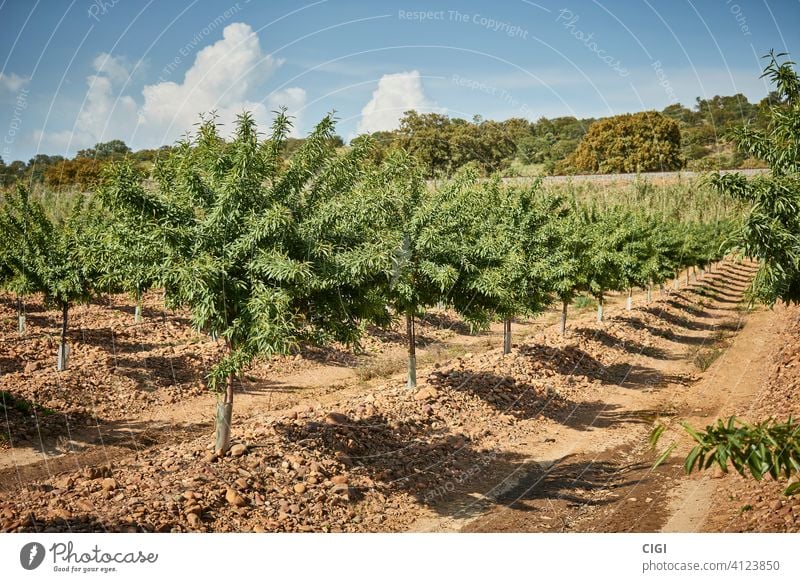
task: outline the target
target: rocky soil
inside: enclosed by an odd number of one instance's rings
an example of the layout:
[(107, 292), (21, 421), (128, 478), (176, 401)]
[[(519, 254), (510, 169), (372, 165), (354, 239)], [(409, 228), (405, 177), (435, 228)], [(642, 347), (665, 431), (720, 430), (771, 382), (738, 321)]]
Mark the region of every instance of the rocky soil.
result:
[[(709, 531), (761, 532), (800, 532), (800, 495), (788, 497), (781, 495), (787, 484), (786, 480), (774, 481), (768, 477), (759, 482), (733, 474), (724, 477), (717, 471), (715, 475), (719, 480), (714, 502), (718, 509), (704, 526)], [(747, 421), (756, 422), (773, 418), (784, 422), (789, 417), (800, 418), (800, 342), (800, 306), (782, 307), (784, 325), (778, 341), (774, 343), (769, 364), (771, 374), (749, 410), (742, 412), (739, 416)]]
[[(692, 385), (702, 372), (661, 373), (641, 364), (642, 358), (673, 358), (675, 341), (697, 324), (708, 298), (724, 290), (724, 278), (708, 277), (704, 287), (670, 293), (632, 311), (619, 310), (601, 324), (581, 318), (564, 338), (551, 328), (524, 339), (505, 358), (497, 349), (442, 359), (422, 368), (418, 390), (408, 391), (399, 377), (363, 385), (365, 389), (336, 392), (323, 399), (297, 397), (295, 405), (278, 410), (266, 405), (235, 414), (233, 449), (221, 459), (211, 453), (211, 435), (187, 433), (175, 426), (175, 437), (155, 446), (133, 448), (124, 459), (90, 464), (24, 483), (20, 490), (0, 489), (0, 531), (405, 531), (421, 519), (447, 515), (453, 495), (483, 495), (504, 476), (527, 464), (532, 446), (557, 446), (560, 430), (590, 430), (600, 421), (611, 431), (624, 429), (600, 412), (608, 388), (625, 387), (643, 391)], [(47, 378), (60, 376), (43, 369), (25, 371), (23, 363), (40, 355), (35, 351), (15, 351), (0, 389), (47, 407), (112, 418), (150, 407), (167, 406), (203, 386), (198, 378), (215, 354), (216, 344), (193, 333), (174, 315), (155, 337), (131, 352), (145, 359), (168, 353), (182, 359), (180, 379), (149, 392), (114, 365), (106, 347), (88, 343), (75, 350), (76, 366), (50, 389)], [(288, 369), (313, 365), (316, 360), (347, 359), (341, 349), (259, 364)], [(380, 352), (402, 339), (386, 333), (365, 341), (365, 351)], [(106, 314), (93, 306), (75, 318), (85, 328), (93, 321), (110, 328)], [(4, 406), (11, 419), (24, 416), (35, 430), (44, 412), (32, 415), (21, 406)], [(423, 333), (423, 340), (452, 332), (452, 322), (432, 321)], [(143, 340), (135, 331), (118, 332), (130, 346)], [(86, 394), (97, 399), (97, 407), (79, 404)], [(265, 369), (257, 367), (247, 374), (257, 380)], [(751, 271), (729, 267), (745, 276)], [(14, 332), (5, 324), (4, 337)], [(71, 388), (59, 392), (59, 382)], [(134, 397), (139, 391), (153, 398)]]

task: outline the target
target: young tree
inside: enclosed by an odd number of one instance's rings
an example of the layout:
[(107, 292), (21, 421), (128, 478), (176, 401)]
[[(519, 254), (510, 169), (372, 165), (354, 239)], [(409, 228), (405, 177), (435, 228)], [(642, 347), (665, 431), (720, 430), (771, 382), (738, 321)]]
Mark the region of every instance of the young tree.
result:
[(143, 212), (132, 212), (125, 203), (124, 193), (134, 190), (143, 181), (143, 174), (135, 167), (128, 164), (118, 167), (112, 177), (98, 193), (106, 211), (99, 229), (94, 234), (95, 238), (93, 259), (98, 271), (102, 273), (98, 283), (106, 292), (127, 292), (135, 301), (134, 321), (139, 324), (142, 320), (142, 297), (146, 291), (163, 283), (162, 272), (166, 255), (165, 251), (166, 245), (162, 230), (147, 227), (151, 218)]
[(30, 199), (28, 191), (19, 183), (16, 191), (7, 197), (0, 216), (0, 224), (6, 240), (6, 258), (21, 292), (33, 293), (40, 292), (44, 294), (45, 302), (60, 308), (62, 319), (57, 365), (58, 370), (66, 370), (68, 359), (68, 349), (67, 339), (69, 310), (72, 305), (86, 302), (91, 298), (98, 275), (87, 258), (92, 252), (90, 234), (95, 225), (96, 212), (93, 205), (82, 196), (76, 198), (70, 215), (62, 222), (50, 220), (40, 202)]
[(557, 222), (566, 214), (563, 199), (539, 192), (540, 184), (537, 182), (527, 187), (505, 189), (500, 199), (503, 203), (484, 208), (483, 214), (497, 215), (499, 219), (490, 227), (485, 227), (484, 236), (491, 234), (491, 244), (481, 246), (495, 250), (497, 267), (485, 266), (480, 274), (488, 283), (480, 287), (494, 291), (486, 296), (492, 309), (504, 322), (504, 355), (511, 351), (511, 332), (512, 318), (516, 316), (532, 316), (542, 312), (554, 299), (551, 277), (552, 272), (557, 266), (554, 262), (561, 241)]
[(587, 273), (585, 267), (586, 257), (591, 251), (591, 242), (583, 229), (583, 221), (574, 203), (569, 212), (554, 223), (557, 233), (558, 243), (552, 255), (552, 268), (548, 274), (548, 284), (560, 301), (561, 305), (561, 315), (559, 327), (561, 335), (566, 334), (566, 325), (569, 305), (588, 286)]
[(287, 163), (280, 155), (290, 128), (290, 120), (280, 111), (273, 124), (271, 137), (260, 142), (252, 115), (245, 113), (239, 116), (233, 141), (226, 142), (219, 134), (213, 118), (203, 121), (196, 135), (174, 148), (169, 157), (157, 166), (155, 190), (146, 189), (139, 180), (130, 180), (130, 169), (120, 164), (106, 191), (112, 205), (142, 216), (165, 244), (166, 261), (163, 274), (168, 305), (189, 307), (194, 327), (225, 340), (226, 353), (210, 372), (209, 387), (222, 395), (217, 407), (216, 450), (219, 455), (229, 449), (235, 378), (257, 357), (290, 351), (301, 342), (355, 341), (362, 328), (362, 318), (379, 313), (384, 306), (358, 284), (368, 276), (349, 277), (341, 267), (344, 254), (353, 249), (354, 242), (322, 227), (327, 223), (326, 210), (350, 198), (357, 183), (364, 178), (363, 151), (357, 150), (338, 156), (333, 140), (334, 122), (331, 115), (324, 118)]
[(597, 321), (602, 322), (604, 318), (604, 308), (605, 294), (609, 291), (619, 291), (625, 286), (623, 268), (627, 258), (624, 252), (627, 234), (624, 225), (619, 222), (620, 218), (619, 213), (612, 210), (599, 211), (595, 208), (588, 208), (583, 213), (583, 235), (590, 240), (590, 251), (584, 254), (584, 265), (586, 280), (586, 290), (598, 301)]

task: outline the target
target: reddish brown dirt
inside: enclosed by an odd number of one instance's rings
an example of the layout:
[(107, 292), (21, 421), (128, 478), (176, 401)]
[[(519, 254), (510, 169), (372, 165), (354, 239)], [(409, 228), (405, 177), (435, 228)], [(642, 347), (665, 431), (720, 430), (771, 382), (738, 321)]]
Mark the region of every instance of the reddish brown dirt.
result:
[[(208, 454), (212, 407), (208, 396), (194, 396), (181, 386), (202, 387), (202, 379), (157, 386), (142, 408), (131, 399), (136, 387), (116, 377), (127, 375), (97, 356), (82, 366), (79, 359), (94, 351), (74, 348), (75, 369), (59, 376), (74, 379), (78, 391), (52, 391), (58, 415), (86, 413), (95, 423), (93, 430), (78, 421), (66, 440), (60, 427), (32, 419), (33, 428), (46, 426), (45, 455), (22, 445), (10, 430), (13, 447), (0, 457), (0, 528), (5, 531), (458, 531), (653, 531), (664, 527), (674, 513), (670, 491), (680, 490), (683, 477), (671, 461), (651, 475), (645, 439), (656, 417), (711, 415), (723, 409), (725, 389), (710, 385), (726, 357), (757, 322), (764, 321), (752, 335), (765, 339), (779, 315), (764, 311), (746, 316), (736, 305), (753, 267), (727, 264), (692, 289), (684, 289), (631, 312), (611, 307), (607, 323), (597, 325), (588, 315), (576, 319), (568, 338), (557, 336), (549, 318), (515, 328), (519, 343), (508, 357), (501, 357), (497, 332), (472, 337), (442, 317), (423, 326), (419, 391), (409, 394), (402, 382), (403, 349), (397, 334), (374, 335), (364, 344), (369, 355), (354, 358), (340, 349), (312, 352), (260, 364), (245, 376), (235, 408), (237, 455), (213, 460)], [(169, 348), (184, 356), (187, 375), (212, 361), (217, 345), (194, 334), (173, 315), (174, 329), (130, 354), (136, 363)], [(0, 389), (20, 398), (47, 392), (33, 370), (25, 373), (18, 350)], [(93, 374), (112, 376), (88, 391), (108, 391), (102, 416), (78, 403)], [(105, 306), (89, 306), (80, 326), (110, 327)], [(8, 428), (24, 427), (29, 414), (17, 406), (5, 406)], [(703, 374), (695, 364), (709, 359), (710, 342), (724, 354)], [(4, 338), (13, 334), (13, 322), (3, 325)], [(144, 373), (147, 383), (159, 378)]]

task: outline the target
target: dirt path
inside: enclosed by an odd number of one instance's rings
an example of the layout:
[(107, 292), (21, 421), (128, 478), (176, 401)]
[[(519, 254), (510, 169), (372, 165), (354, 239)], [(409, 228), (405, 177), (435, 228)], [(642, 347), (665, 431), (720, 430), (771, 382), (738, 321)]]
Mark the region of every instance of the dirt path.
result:
[[(722, 415), (745, 411), (767, 373), (769, 347), (779, 328), (780, 314), (770, 310), (742, 311), (738, 305), (750, 273), (750, 269), (729, 269), (709, 281), (711, 294), (700, 288), (694, 299), (701, 300), (672, 321), (675, 330), (664, 353), (654, 355), (634, 354), (627, 363), (629, 370), (620, 384), (603, 386), (602, 405), (578, 405), (572, 413), (579, 422), (551, 426), (539, 442), (527, 444), (514, 452), (528, 460), (506, 474), (487, 470), (480, 488), (472, 484), (470, 496), (455, 496), (433, 514), (417, 521), (414, 531), (698, 531), (702, 526), (716, 485), (712, 475), (685, 477), (680, 462), (690, 446), (688, 438), (678, 428), (670, 428), (662, 439), (663, 446), (676, 439), (679, 445), (672, 457), (654, 472), (651, 467), (655, 456), (646, 443), (655, 418), (687, 419), (693, 425), (701, 427)], [(703, 367), (716, 357), (696, 382), (698, 361)]]

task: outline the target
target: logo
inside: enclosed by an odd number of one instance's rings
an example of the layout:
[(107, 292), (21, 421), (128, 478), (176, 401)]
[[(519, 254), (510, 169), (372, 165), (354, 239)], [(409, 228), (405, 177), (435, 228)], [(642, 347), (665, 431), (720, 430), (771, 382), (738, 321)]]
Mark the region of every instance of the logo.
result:
[(30, 542), (23, 546), (20, 552), (20, 562), (23, 568), (27, 570), (33, 570), (40, 566), (45, 557), (45, 549), (42, 544), (35, 542)]

